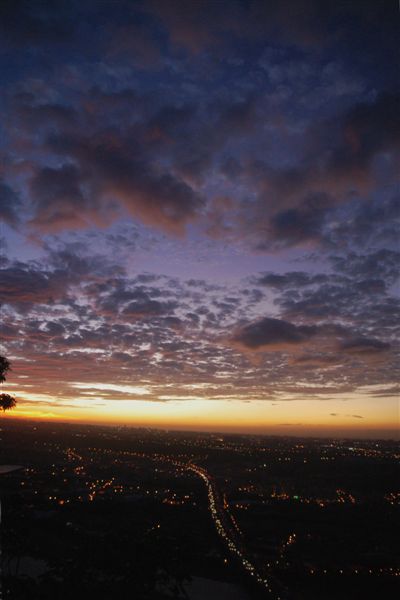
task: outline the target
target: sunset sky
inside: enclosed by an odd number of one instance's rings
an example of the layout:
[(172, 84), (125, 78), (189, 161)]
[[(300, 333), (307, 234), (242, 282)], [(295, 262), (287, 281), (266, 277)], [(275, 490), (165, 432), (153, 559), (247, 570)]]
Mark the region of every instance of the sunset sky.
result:
[(13, 365), (3, 389), (17, 398), (19, 407), (0, 419), (23, 417), (187, 429), (318, 435), (394, 436), (399, 417), (399, 288), (395, 286), (399, 263), (399, 199), (400, 109), (398, 83), (398, 6), (396, 1), (328, 1), (188, 0), (24, 2), (7, 0), (0, 3), (1, 121), (0, 141), (1, 259), (1, 351)]

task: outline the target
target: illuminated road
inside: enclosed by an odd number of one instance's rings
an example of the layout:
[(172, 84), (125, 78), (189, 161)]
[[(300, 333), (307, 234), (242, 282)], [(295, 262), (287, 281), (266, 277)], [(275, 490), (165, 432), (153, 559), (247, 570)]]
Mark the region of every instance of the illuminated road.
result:
[[(162, 454), (149, 454), (125, 451), (122, 455), (148, 459), (166, 463), (174, 466), (179, 472), (187, 471), (193, 473), (202, 479), (207, 489), (208, 502), (210, 513), (218, 534), (231, 554), (241, 566), (243, 569), (266, 594), (267, 600), (288, 600), (287, 592), (276, 578), (269, 574), (260, 572), (257, 568), (247, 556), (245, 551), (237, 541), (237, 534), (232, 527), (230, 516), (224, 504), (221, 500), (212, 477), (205, 469), (195, 464), (191, 463), (182, 462)], [(70, 460), (75, 460), (82, 461), (82, 457), (76, 453), (73, 449), (68, 449), (68, 456)]]
[[(190, 464), (186, 465), (182, 463), (178, 465), (183, 467), (199, 476), (205, 483), (207, 490), (209, 506), (212, 518), (218, 533), (231, 553), (238, 561), (249, 575), (254, 578), (255, 582), (267, 592), (269, 598), (276, 600), (283, 600), (282, 592), (276, 592), (275, 588), (281, 587), (275, 579), (273, 583), (271, 577), (260, 573), (255, 566), (246, 556), (243, 550), (240, 549), (234, 538), (235, 537), (226, 524), (225, 510), (218, 498), (218, 494), (212, 479), (206, 470), (196, 465)], [(176, 462), (174, 464), (178, 466)]]

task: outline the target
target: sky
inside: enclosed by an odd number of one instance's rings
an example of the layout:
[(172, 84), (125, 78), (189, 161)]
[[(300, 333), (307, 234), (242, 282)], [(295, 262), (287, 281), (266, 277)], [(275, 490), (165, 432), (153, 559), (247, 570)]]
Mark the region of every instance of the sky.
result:
[(399, 423), (399, 197), (400, 111), (398, 79), (398, 7), (396, 1), (260, 1), (256, 0), (38, 1), (3, 0), (0, 7), (0, 124), (1, 304), (1, 351), (13, 365), (3, 389), (19, 400), (12, 417), (187, 429), (293, 435), (394, 436)]

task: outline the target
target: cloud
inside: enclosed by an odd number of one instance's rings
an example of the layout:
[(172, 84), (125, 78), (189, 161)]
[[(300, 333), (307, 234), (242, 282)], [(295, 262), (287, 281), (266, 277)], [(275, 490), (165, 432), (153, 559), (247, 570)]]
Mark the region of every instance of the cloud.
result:
[(47, 334), (48, 333), (52, 336), (60, 335), (64, 333), (65, 329), (65, 327), (60, 323), (58, 323), (54, 321), (48, 321), (45, 326), (45, 330)]
[[(339, 216), (338, 207), (350, 205), (354, 198), (365, 198), (380, 185), (379, 180), (382, 174), (376, 162), (383, 154), (387, 157), (386, 184), (395, 183), (400, 147), (400, 125), (396, 107), (399, 103), (399, 95), (392, 93), (382, 93), (372, 101), (359, 103), (345, 110), (334, 118), (311, 123), (303, 133), (302, 154), (289, 166), (285, 167), (273, 165), (259, 158), (247, 161), (243, 180), (255, 190), (256, 202), (242, 201), (243, 235), (252, 236), (257, 249), (302, 245), (309, 243), (325, 243), (331, 235), (330, 224)], [(388, 210), (384, 216), (381, 209), (380, 217), (388, 218)]]
[[(83, 2), (35, 3), (24, 1), (0, 3), (0, 46), (7, 64), (2, 73), (3, 133), (0, 145), (2, 218), (14, 228), (8, 246), (12, 260), (3, 260), (2, 330), (6, 349), (38, 392), (46, 389), (72, 397), (67, 379), (142, 385), (153, 381), (152, 396), (186, 397), (189, 385), (206, 385), (211, 399), (238, 397), (242, 400), (324, 400), (332, 394), (364, 393), (362, 385), (376, 385), (376, 397), (393, 396), (400, 313), (393, 291), (400, 261), (397, 250), (399, 202), (396, 185), (399, 139), (395, 63), (398, 36), (395, 4), (388, 1), (323, 3), (312, 0), (278, 3), (249, 0), (183, 2), (165, 1), (102, 3)], [(177, 277), (158, 275), (163, 269)]]
[(308, 341), (317, 333), (317, 327), (303, 325), (297, 326), (287, 321), (267, 317), (241, 327), (233, 337), (232, 342), (244, 348), (254, 350), (260, 349), (273, 351), (275, 350), (289, 348)]
[(2, 270), (2, 289), (0, 298), (3, 303), (14, 303), (18, 305), (30, 304), (39, 302), (50, 303), (54, 301), (65, 293), (67, 286), (67, 282), (64, 277), (65, 273), (49, 272), (43, 271), (33, 266), (21, 265), (17, 264)]
[(71, 41), (74, 27), (70, 12), (63, 9), (62, 5), (58, 6), (59, 10), (46, 10), (44, 6), (34, 6), (29, 2), (23, 0), (18, 2), (2, 2), (0, 16), (1, 30), (4, 42), (12, 47), (29, 44), (36, 46), (56, 45), (65, 43)]
[(353, 251), (341, 256), (333, 255), (330, 258), (336, 270), (358, 280), (386, 280), (388, 284), (393, 284), (398, 277), (400, 272), (400, 252), (389, 248), (383, 248), (367, 254), (358, 254)]
[(271, 287), (276, 289), (297, 288), (323, 283), (329, 279), (326, 274), (311, 275), (305, 272), (288, 272), (284, 274), (271, 273), (267, 273), (253, 280), (260, 285)]
[(373, 397), (380, 397), (384, 398), (391, 397), (399, 397), (400, 395), (400, 385), (396, 385), (384, 387), (384, 386), (381, 388), (375, 389), (369, 392), (369, 395)]
[(340, 349), (345, 352), (351, 354), (357, 354), (361, 355), (379, 353), (387, 351), (391, 348), (390, 343), (386, 343), (376, 339), (360, 337), (348, 340), (347, 340), (341, 344)]
[(313, 353), (315, 354), (310, 354), (295, 356), (290, 361), (295, 365), (300, 365), (303, 369), (307, 368), (311, 369), (320, 368), (326, 368), (337, 365), (343, 363), (344, 359), (343, 355), (337, 353), (325, 354), (317, 354)]
[(282, 292), (275, 300), (276, 304), (280, 307), (282, 316), (288, 319), (298, 317), (309, 319), (341, 319), (350, 323), (356, 320), (360, 323), (379, 325), (380, 331), (377, 335), (381, 335), (383, 328), (391, 326), (395, 328), (398, 315), (398, 303), (390, 289), (397, 277), (399, 257), (397, 251), (385, 249), (363, 255), (349, 252), (331, 256), (330, 260), (334, 270), (325, 274), (320, 283), (312, 286), (303, 286), (282, 288)]
[[(343, 415), (346, 417), (354, 418), (359, 419), (363, 419), (364, 417), (360, 415)], [(341, 416), (339, 413), (330, 413), (330, 416), (334, 417)]]
[(185, 224), (196, 216), (203, 203), (199, 194), (186, 183), (169, 172), (159, 171), (148, 162), (139, 157), (138, 148), (117, 135), (109, 134), (90, 139), (55, 136), (48, 142), (53, 151), (78, 163), (79, 167), (64, 165), (58, 170), (46, 168), (35, 175), (31, 182), (31, 187), (36, 203), (36, 217), (31, 221), (33, 225), (56, 229), (87, 223), (93, 221), (102, 226), (119, 215), (115, 201), (119, 201), (132, 217), (157, 227), (164, 228), (173, 233), (182, 233)]
[[(65, 229), (87, 227), (89, 221), (85, 218), (93, 204), (84, 195), (82, 188), (82, 183), (78, 169), (73, 164), (65, 165), (57, 169), (46, 167), (37, 171), (31, 180), (30, 185), (31, 195), (35, 205), (35, 216), (30, 223), (44, 230), (49, 230), (59, 227)], [(98, 216), (92, 215), (93, 219), (100, 220)]]
[(2, 286), (0, 296), (0, 301), (13, 307), (17, 310), (30, 310), (36, 304), (53, 304), (60, 300), (67, 301), (72, 299), (69, 295), (73, 287), (96, 280), (107, 279), (111, 273), (116, 276), (124, 273), (123, 267), (116, 265), (106, 256), (85, 254), (85, 247), (63, 244), (56, 248), (49, 248), (44, 244), (47, 253), (43, 262), (33, 261), (8, 261), (1, 271)]
[[(71, 48), (55, 54), (56, 66), (49, 53), (49, 73), (41, 72), (39, 59), (32, 77), (21, 71), (18, 85), (10, 86), (6, 95), (9, 142), (13, 163), (7, 170), (25, 170), (15, 190), (34, 214), (30, 225), (43, 232), (106, 226), (125, 216), (175, 235), (182, 235), (189, 224), (201, 224), (209, 236), (244, 240), (261, 251), (292, 246), (333, 243), (333, 230), (338, 232), (350, 222), (348, 215), (339, 217), (338, 208), (372, 192), (395, 171), (392, 164), (400, 145), (396, 112), (397, 96), (394, 92), (371, 93), (360, 103), (361, 93), (354, 90), (344, 102), (335, 102), (327, 90), (328, 110), (316, 109), (311, 116), (307, 107), (302, 105), (304, 81), (295, 76), (304, 70), (307, 87), (323, 86), (323, 77), (334, 77), (333, 87), (337, 87), (339, 76), (345, 70), (343, 61), (314, 56), (310, 64), (303, 57), (305, 38), (323, 47), (337, 26), (336, 15), (350, 15), (366, 25), (375, 8), (339, 7), (321, 10), (315, 3), (292, 3), (284, 10), (252, 2), (247, 7), (234, 1), (227, 16), (224, 3), (204, 2), (182, 8), (181, 3), (154, 2), (145, 7), (123, 3), (98, 15), (94, 6), (64, 7), (58, 15), (50, 6), (34, 9), (23, 2), (18, 9), (4, 11), (22, 37), (29, 34), (31, 25), (43, 31), (43, 48), (38, 37), (34, 41), (44, 53), (53, 42), (49, 35), (51, 27), (61, 27), (60, 38), (76, 42), (76, 55), (82, 47), (88, 54), (78, 64)], [(276, 104), (274, 98), (285, 85), (295, 97)], [(340, 35), (354, 41), (355, 26), (347, 23)], [(212, 60), (206, 50), (217, 45), (223, 51), (218, 61)], [(289, 52), (287, 45), (287, 23), (296, 46)], [(156, 76), (142, 79), (143, 72), (158, 65)], [(286, 72), (286, 79), (276, 81), (270, 73)], [(389, 27), (388, 11), (377, 11)], [(92, 47), (88, 53), (86, 34), (91, 32)], [(332, 35), (331, 43), (340, 45), (339, 36)], [(271, 43), (265, 48), (266, 30)], [(204, 11), (215, 17), (204, 20)]]
[(325, 235), (324, 243), (333, 249), (339, 246), (352, 250), (356, 247), (363, 248), (370, 248), (384, 246), (395, 248), (398, 240), (400, 229), (400, 198), (396, 196), (385, 197), (384, 193), (381, 192), (371, 199), (364, 198), (355, 200), (347, 207), (343, 207), (335, 217), (335, 223)]
[[(268, 39), (274, 45), (282, 44), (306, 49), (315, 48), (321, 51), (325, 47), (353, 37), (364, 40), (363, 48), (368, 51), (367, 40), (371, 43), (370, 22), (384, 23), (386, 30), (396, 16), (395, 8), (386, 2), (379, 6), (372, 2), (329, 5), (321, 5), (314, 1), (287, 1), (284, 6), (272, 3), (266, 3), (259, 0), (251, 0), (244, 4), (238, 0), (230, 0), (228, 14), (226, 8), (226, 3), (203, 0), (183, 5), (177, 0), (166, 3), (161, 0), (151, 0), (146, 7), (149, 13), (160, 18), (168, 34), (170, 42), (175, 48), (184, 49), (195, 56), (218, 49), (221, 55), (225, 56), (244, 40), (252, 39), (256, 44)], [(340, 22), (340, 36), (336, 33)], [(380, 38), (376, 37), (374, 47)]]
[(64, 271), (74, 281), (83, 279), (86, 283), (92, 280), (102, 280), (112, 276), (115, 278), (125, 274), (125, 269), (123, 265), (117, 264), (113, 261), (113, 257), (110, 257), (106, 254), (98, 254), (90, 253), (89, 243), (58, 243), (52, 240), (52, 245), (46, 242), (44, 246), (48, 253), (48, 262), (50, 267), (55, 270)]
[[(223, 22), (221, 18), (223, 14), (222, 6), (208, 0), (201, 0), (200, 2), (187, 4), (182, 5), (179, 1), (173, 0), (167, 4), (156, 0), (152, 0), (149, 4), (148, 10), (160, 17), (168, 32), (170, 41), (175, 45), (181, 46), (194, 53), (199, 53), (207, 47), (211, 47), (217, 43), (216, 33)], [(204, 14), (213, 15), (208, 19), (204, 18)], [(232, 8), (235, 13), (235, 3)]]
[(363, 178), (372, 160), (379, 152), (385, 151), (400, 150), (400, 120), (398, 112), (398, 107), (400, 96), (394, 93), (385, 92), (377, 96), (375, 101), (371, 103), (359, 103), (347, 111), (342, 118), (340, 136), (336, 146), (331, 150), (326, 170), (334, 176), (357, 179), (359, 175)]
[[(326, 196), (322, 195), (304, 200), (298, 207), (285, 210), (275, 213), (271, 218), (269, 226), (269, 234), (268, 239), (275, 242), (279, 245), (296, 245), (306, 241), (314, 240), (317, 241), (322, 237), (322, 228), (326, 214), (326, 208), (330, 203)], [(258, 248), (262, 249), (262, 244), (258, 244)]]
[[(3, 310), (3, 328), (10, 351), (40, 366), (32, 376), (39, 385), (45, 385), (48, 369), (52, 370), (54, 381), (64, 382), (62, 362), (74, 364), (75, 374), (83, 381), (94, 374), (102, 381), (106, 364), (109, 379), (128, 385), (134, 372), (136, 382), (152, 381), (166, 386), (172, 377), (176, 388), (196, 382), (215, 386), (215, 397), (232, 397), (232, 377), (235, 382), (235, 394), (245, 399), (281, 399), (325, 398), (331, 394), (350, 393), (361, 385), (376, 384), (385, 385), (393, 381), (396, 348), (391, 327), (382, 327), (381, 307), (376, 315), (371, 311), (375, 305), (377, 292), (359, 284), (357, 279), (331, 272), (310, 274), (308, 279), (301, 270), (278, 274), (272, 272), (250, 278), (254, 285), (274, 284), (275, 306), (286, 310), (289, 301), (297, 303), (296, 321), (282, 317), (265, 316), (265, 296), (256, 297), (248, 286), (249, 278), (231, 288), (198, 280), (181, 280), (138, 272), (134, 277), (101, 255), (91, 254), (86, 234), (69, 244), (46, 245), (43, 260), (30, 263), (7, 263), (21, 286), (13, 296), (10, 292)], [(317, 298), (329, 304), (326, 310), (314, 309)], [(331, 318), (331, 304), (337, 308), (337, 321)], [(24, 310), (26, 318), (22, 322), (15, 311)], [(228, 341), (226, 331), (234, 331)]]
[(16, 117), (26, 130), (35, 133), (39, 127), (50, 130), (56, 127), (65, 128), (76, 125), (77, 114), (75, 109), (69, 106), (59, 103), (38, 103), (34, 94), (30, 93), (16, 93), (13, 99), (14, 105), (14, 112)]
[(0, 178), (0, 218), (5, 222), (10, 225), (15, 226), (20, 222), (20, 216), (19, 211), (21, 210), (22, 204), (18, 195), (7, 183)]
[(148, 317), (161, 316), (174, 310), (177, 305), (173, 302), (167, 303), (154, 300), (145, 295), (141, 299), (130, 303), (123, 309), (122, 314), (129, 318), (130, 317), (136, 318), (143, 317)]

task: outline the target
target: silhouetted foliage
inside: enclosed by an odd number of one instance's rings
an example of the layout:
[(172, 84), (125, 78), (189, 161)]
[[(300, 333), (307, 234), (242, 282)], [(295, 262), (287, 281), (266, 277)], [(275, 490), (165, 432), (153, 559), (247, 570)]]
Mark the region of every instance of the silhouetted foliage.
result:
[(10, 363), (6, 357), (0, 356), (0, 383), (4, 382), (6, 379), (6, 374), (11, 368)]
[(4, 411), (14, 408), (16, 406), (16, 402), (15, 398), (14, 398), (8, 394), (4, 393), (3, 393), (1, 394), (0, 395), (0, 408)]
[[(0, 408), (4, 411), (12, 409), (16, 406), (16, 402), (15, 398), (10, 395), (6, 393), (0, 393)], [(6, 380), (6, 376), (7, 372), (11, 369), (10, 363), (8, 359), (0, 355), (0, 384)]]

